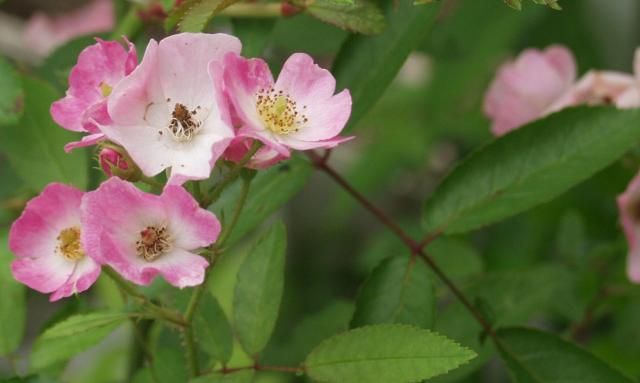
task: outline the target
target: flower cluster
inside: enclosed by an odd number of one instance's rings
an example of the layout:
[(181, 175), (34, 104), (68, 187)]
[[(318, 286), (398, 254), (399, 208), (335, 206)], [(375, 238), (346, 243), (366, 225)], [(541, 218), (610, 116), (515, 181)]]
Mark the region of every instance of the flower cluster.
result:
[[(134, 45), (126, 40), (126, 48), (116, 41), (99, 41), (82, 52), (70, 74), (68, 91), (65, 97), (53, 103), (51, 113), (54, 120), (65, 129), (86, 134), (80, 141), (67, 144), (65, 150), (99, 144), (99, 165), (110, 178), (95, 190), (86, 193), (66, 185), (50, 184), (40, 195), (29, 202), (22, 215), (13, 225), (10, 234), (10, 247), (17, 257), (11, 266), (16, 279), (41, 292), (50, 293), (53, 301), (88, 289), (99, 276), (102, 265), (107, 265), (132, 282), (146, 286), (159, 274), (171, 284), (180, 288), (202, 284), (209, 263), (198, 251), (215, 243), (220, 231), (220, 221), (181, 186), (186, 181), (207, 180), (219, 159), (238, 163), (256, 169), (267, 167), (290, 157), (292, 150), (331, 148), (352, 138), (338, 136), (348, 120), (351, 109), (351, 98), (347, 89), (334, 95), (336, 83), (330, 72), (317, 66), (307, 54), (294, 54), (286, 61), (276, 81), (262, 59), (247, 59), (240, 56), (241, 44), (237, 38), (225, 34), (184, 33), (170, 36), (158, 42), (151, 40), (139, 65)], [(129, 181), (147, 180), (166, 171), (168, 182), (160, 195), (143, 192)]]
[[(526, 50), (516, 59), (503, 65), (486, 93), (484, 107), (485, 113), (492, 119), (492, 131), (494, 135), (501, 136), (527, 123), (568, 107), (580, 105), (602, 105), (611, 104), (619, 108), (640, 108), (640, 48), (636, 50), (633, 64), (634, 75), (612, 71), (591, 70), (576, 81), (576, 65), (572, 54), (567, 48), (560, 46), (552, 46), (542, 51), (531, 49)], [(629, 253), (627, 263), (627, 273), (631, 282), (640, 283), (640, 172), (630, 183), (625, 192), (619, 196), (617, 201), (622, 225), (629, 245)]]

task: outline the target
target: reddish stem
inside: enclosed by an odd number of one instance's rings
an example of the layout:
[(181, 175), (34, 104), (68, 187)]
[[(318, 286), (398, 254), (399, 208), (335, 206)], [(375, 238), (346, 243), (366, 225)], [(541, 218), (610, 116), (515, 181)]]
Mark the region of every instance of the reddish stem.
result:
[(480, 311), (475, 308), (460, 289), (455, 284), (423, 249), (426, 246), (441, 234), (441, 231), (437, 231), (426, 236), (422, 241), (418, 242), (413, 239), (385, 213), (354, 188), (351, 184), (332, 168), (328, 165), (326, 157), (321, 157), (317, 154), (313, 152), (307, 152), (308, 156), (316, 167), (324, 172), (344, 189), (385, 226), (395, 234), (408, 248), (413, 256), (419, 256), (447, 286), (461, 303), (465, 306), (487, 333), (490, 336), (497, 341), (497, 337), (492, 327)]

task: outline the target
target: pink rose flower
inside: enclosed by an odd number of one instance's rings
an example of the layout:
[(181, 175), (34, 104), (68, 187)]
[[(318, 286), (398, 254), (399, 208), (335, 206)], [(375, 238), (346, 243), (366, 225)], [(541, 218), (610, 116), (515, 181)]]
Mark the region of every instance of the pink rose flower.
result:
[(212, 63), (211, 72), (223, 77), (223, 81), (215, 82), (219, 97), (229, 99), (240, 125), (237, 136), (258, 139), (285, 158), (290, 156), (290, 149), (305, 150), (316, 148), (331, 148), (354, 137), (338, 137), (345, 125), (351, 113), (351, 95), (346, 89), (335, 95), (335, 80), (330, 72), (317, 66), (311, 57), (305, 54), (298, 53), (292, 55), (285, 63), (278, 78), (275, 82), (266, 63), (260, 59), (245, 59), (236, 54), (225, 55), (224, 67), (219, 63)]
[(24, 42), (38, 54), (44, 56), (68, 41), (80, 36), (105, 32), (109, 31), (113, 28), (115, 19), (114, 16), (113, 1), (109, 0), (96, 0), (88, 3), (87, 5), (68, 13), (52, 17), (40, 12), (35, 14), (27, 21), (24, 34)]
[(571, 89), (576, 77), (576, 64), (570, 51), (563, 46), (553, 45), (542, 51), (535, 49), (528, 49), (524, 51), (514, 60), (503, 65), (487, 91), (484, 102), (484, 112), (492, 121), (492, 134), (499, 136), (545, 115), (550, 107), (567, 92)]
[(51, 302), (86, 290), (95, 282), (100, 273), (100, 267), (94, 260), (87, 256), (80, 242), (80, 237), (83, 230), (80, 219), (80, 207), (84, 192), (69, 186), (55, 183), (47, 186), (40, 195), (29, 201), (21, 216), (13, 223), (9, 236), (9, 248), (18, 257), (10, 264), (15, 279), (42, 293), (53, 293), (50, 297)]
[(181, 186), (169, 185), (160, 196), (142, 192), (133, 185), (116, 177), (112, 177), (101, 185), (96, 191), (87, 193), (82, 204), (82, 221), (84, 229), (82, 233), (82, 243), (88, 254), (102, 264), (109, 265), (125, 278), (137, 284), (148, 285), (159, 273), (171, 284), (179, 288), (202, 284), (208, 262), (194, 251), (212, 244), (218, 237), (220, 230), (220, 224), (214, 214), (199, 207), (198, 203)]
[(146, 176), (154, 176), (166, 169), (171, 169), (170, 183), (179, 184), (187, 180), (208, 178), (214, 163), (224, 151), (234, 136), (233, 128), (221, 117), (227, 114), (225, 105), (216, 98), (213, 82), (208, 70), (210, 62), (220, 59), (229, 52), (240, 53), (241, 45), (237, 38), (226, 34), (182, 33), (165, 38), (158, 43), (151, 39), (139, 68), (115, 87), (108, 102), (108, 110), (113, 123), (101, 127), (109, 139), (124, 147)]
[(124, 77), (133, 71), (137, 64), (137, 57), (134, 45), (128, 42), (128, 51), (118, 42), (97, 39), (97, 43), (86, 48), (79, 55), (77, 64), (72, 68), (69, 78), (70, 85), (65, 97), (53, 103), (50, 110), (54, 121), (66, 129), (72, 131), (89, 133), (80, 141), (67, 144), (64, 150), (69, 151), (75, 148), (92, 145), (105, 138), (97, 124), (109, 124), (111, 120), (107, 111), (107, 99), (115, 85), (119, 83)]
[(618, 196), (617, 201), (621, 223), (628, 243), (627, 273), (630, 280), (635, 283), (640, 283), (640, 174), (638, 174), (630, 183), (624, 193)]

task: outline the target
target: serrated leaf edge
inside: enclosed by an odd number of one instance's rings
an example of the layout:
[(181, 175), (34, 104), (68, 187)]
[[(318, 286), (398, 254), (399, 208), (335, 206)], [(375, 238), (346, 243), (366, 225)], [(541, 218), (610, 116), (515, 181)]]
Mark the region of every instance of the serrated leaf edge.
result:
[[(353, 329), (348, 330), (328, 338), (319, 343), (307, 356), (302, 364), (305, 371), (307, 371), (309, 366), (308, 366), (307, 361), (314, 353), (318, 349), (329, 343), (333, 342), (338, 339), (357, 332), (369, 332), (374, 328), (377, 332), (380, 327), (393, 328), (404, 328), (420, 332), (424, 332), (434, 336), (439, 339), (447, 341), (460, 348), (462, 354), (463, 353), (468, 354), (468, 358), (459, 364), (437, 375), (443, 375), (468, 363), (472, 360), (477, 357), (477, 353), (473, 350), (446, 336), (432, 330), (421, 328), (417, 326), (405, 324), (377, 324), (375, 325), (367, 325)], [(418, 383), (423, 381), (423, 379), (412, 381), (406, 381), (406, 383)]]

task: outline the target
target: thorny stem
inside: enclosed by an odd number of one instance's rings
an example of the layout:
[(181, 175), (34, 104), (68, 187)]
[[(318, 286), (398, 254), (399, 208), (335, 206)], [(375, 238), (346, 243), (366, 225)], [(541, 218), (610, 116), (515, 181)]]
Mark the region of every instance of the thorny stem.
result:
[(242, 170), (256, 153), (263, 144), (259, 141), (255, 140), (248, 152), (242, 157), (240, 161), (236, 163), (229, 173), (213, 188), (209, 194), (202, 199), (201, 204), (202, 207), (206, 208), (218, 199), (227, 186), (238, 178)]
[(206, 288), (209, 275), (217, 260), (219, 255), (218, 249), (222, 249), (237, 223), (247, 198), (249, 191), (252, 178), (248, 177), (243, 177), (242, 189), (231, 220), (228, 225), (224, 228), (218, 240), (210, 249), (212, 252), (210, 259), (210, 264), (205, 273), (205, 278), (202, 284), (196, 287), (193, 292), (184, 316), (186, 321), (189, 325), (183, 329), (183, 334), (186, 350), (188, 366), (191, 377), (197, 376), (199, 372), (198, 360), (194, 342), (193, 330), (191, 325), (199, 304)]
[(168, 310), (150, 301), (145, 295), (140, 293), (119, 275), (119, 274), (109, 267), (103, 267), (103, 272), (113, 280), (119, 287), (124, 292), (138, 301), (153, 314), (157, 317), (165, 320), (179, 327), (183, 327), (187, 326), (187, 322), (177, 313)]
[(385, 213), (371, 202), (363, 195), (359, 192), (345, 179), (331, 167), (327, 163), (326, 159), (313, 152), (308, 152), (308, 156), (316, 168), (324, 172), (344, 189), (391, 231), (408, 247), (411, 252), (412, 256), (419, 256), (447, 286), (456, 297), (474, 317), (490, 337), (497, 342), (497, 336), (490, 323), (455, 284), (423, 249), (427, 245), (441, 234), (439, 231), (428, 235), (422, 241), (418, 242), (413, 239)]

